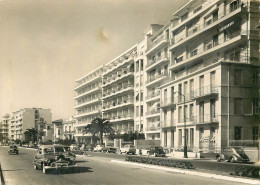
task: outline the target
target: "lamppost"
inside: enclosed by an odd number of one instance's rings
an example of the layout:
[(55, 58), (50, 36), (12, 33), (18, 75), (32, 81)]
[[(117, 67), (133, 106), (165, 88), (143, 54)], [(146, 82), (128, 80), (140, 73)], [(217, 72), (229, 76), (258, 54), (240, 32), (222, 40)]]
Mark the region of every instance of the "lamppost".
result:
[(183, 107), (184, 111), (183, 109), (184, 115), (184, 158), (188, 158), (187, 151), (187, 143), (186, 138), (187, 140), (186, 129), (186, 118), (185, 103), (186, 103), (185, 100), (185, 95), (184, 95), (178, 91), (176, 92), (174, 92), (174, 94), (177, 93), (182, 96), (183, 96), (184, 100), (184, 106)]

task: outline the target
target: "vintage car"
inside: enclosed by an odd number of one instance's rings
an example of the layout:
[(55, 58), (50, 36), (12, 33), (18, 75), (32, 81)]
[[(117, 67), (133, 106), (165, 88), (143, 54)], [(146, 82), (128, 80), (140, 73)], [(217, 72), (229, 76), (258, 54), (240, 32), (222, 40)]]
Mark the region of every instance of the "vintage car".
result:
[(18, 147), (15, 145), (10, 145), (8, 152), (9, 155), (14, 154), (18, 155), (19, 153)]
[(124, 146), (120, 148), (120, 153), (122, 154), (123, 153), (135, 155), (136, 153), (136, 149), (134, 145), (128, 144), (126, 145), (124, 145)]
[(70, 148), (69, 146), (59, 145), (43, 145), (39, 147), (39, 148), (36, 155), (35, 156), (33, 164), (34, 164), (34, 169), (42, 169), (43, 173), (47, 173), (47, 170), (51, 170), (52, 169), (57, 171), (58, 170), (63, 169), (67, 170), (72, 167), (74, 167), (76, 166), (75, 162), (75, 158), (76, 158), (75, 154), (71, 153)]
[(216, 160), (219, 162), (226, 160), (229, 162), (241, 162), (245, 163), (249, 162), (250, 159), (249, 158), (245, 153), (243, 149), (240, 147), (225, 147), (222, 152), (216, 155)]
[(96, 147), (94, 147), (93, 151), (96, 152), (102, 152), (102, 151), (105, 146), (103, 145), (96, 145)]
[(104, 147), (102, 150), (102, 152), (111, 153), (117, 153), (118, 149), (114, 147)]
[(151, 147), (151, 148), (148, 153), (149, 157), (151, 155), (155, 157), (166, 157), (166, 153), (164, 151), (162, 147)]

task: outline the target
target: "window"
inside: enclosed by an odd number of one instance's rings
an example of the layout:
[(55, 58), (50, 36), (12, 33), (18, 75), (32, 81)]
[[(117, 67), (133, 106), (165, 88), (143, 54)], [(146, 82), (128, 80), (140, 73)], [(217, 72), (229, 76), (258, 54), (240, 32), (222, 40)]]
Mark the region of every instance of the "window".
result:
[(239, 69), (235, 69), (234, 74), (234, 85), (241, 85), (241, 70)]
[(240, 3), (238, 2), (241, 0), (236, 0), (231, 3), (230, 4), (230, 12), (232, 12), (236, 10), (238, 8)]
[(210, 74), (210, 82), (211, 86), (215, 86), (216, 82), (215, 84), (215, 71), (212, 71)]
[(199, 120), (202, 124), (204, 121), (204, 101), (203, 101), (199, 103)]
[(234, 101), (234, 114), (242, 114), (242, 99), (238, 98), (235, 98)]
[(191, 56), (192, 57), (196, 55), (197, 55), (197, 51), (199, 50), (196, 49), (190, 52), (192, 53), (190, 54)]
[(187, 13), (182, 16), (181, 17), (181, 22), (182, 22), (188, 18), (188, 13)]
[(136, 64), (136, 72), (140, 71), (139, 70), (139, 61), (137, 61)]
[(181, 56), (175, 59), (176, 64), (177, 63), (181, 62), (182, 60), (183, 62), (183, 56)]
[(164, 126), (168, 125), (167, 124), (167, 111), (164, 111)]
[(210, 102), (210, 107), (211, 119), (217, 118), (216, 117), (216, 103), (215, 99), (211, 99)]
[(141, 112), (141, 116), (143, 116), (143, 105), (141, 105), (140, 110)]
[(164, 146), (167, 147), (167, 130), (165, 130), (164, 133)]
[(202, 8), (202, 6), (200, 6), (194, 10), (193, 13), (194, 14), (201, 10)]
[(180, 105), (178, 108), (178, 121), (179, 123), (182, 122), (182, 117), (183, 119), (182, 112), (182, 107)]
[(143, 101), (143, 92), (141, 92), (140, 101)]
[(194, 81), (192, 78), (190, 81), (190, 97), (193, 98), (194, 96)]
[(140, 71), (143, 71), (143, 60), (140, 60)]
[(253, 139), (254, 141), (258, 140), (258, 132), (259, 128), (257, 127), (253, 127), (252, 129), (252, 133)]
[(242, 138), (242, 127), (240, 127), (236, 126), (235, 128), (234, 126), (234, 139), (237, 140), (241, 140)]
[(193, 120), (194, 112), (194, 105), (192, 104), (190, 104), (190, 113), (189, 114), (190, 120)]

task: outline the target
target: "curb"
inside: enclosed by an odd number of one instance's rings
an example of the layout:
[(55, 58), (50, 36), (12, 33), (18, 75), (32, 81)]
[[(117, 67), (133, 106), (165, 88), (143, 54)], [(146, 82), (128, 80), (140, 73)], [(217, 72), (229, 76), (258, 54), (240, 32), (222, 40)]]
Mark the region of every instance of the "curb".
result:
[(221, 175), (206, 173), (202, 172), (198, 172), (186, 170), (170, 168), (158, 166), (154, 166), (145, 164), (141, 164), (137, 163), (129, 162), (115, 160), (111, 160), (111, 162), (117, 163), (130, 165), (137, 166), (154, 169), (163, 170), (165, 171), (178, 173), (190, 175), (199, 176), (203, 177), (212, 178), (216, 179), (229, 181), (236, 182), (244, 183), (249, 184), (256, 185), (260, 185), (260, 181), (256, 180), (252, 180), (241, 178), (225, 176)]

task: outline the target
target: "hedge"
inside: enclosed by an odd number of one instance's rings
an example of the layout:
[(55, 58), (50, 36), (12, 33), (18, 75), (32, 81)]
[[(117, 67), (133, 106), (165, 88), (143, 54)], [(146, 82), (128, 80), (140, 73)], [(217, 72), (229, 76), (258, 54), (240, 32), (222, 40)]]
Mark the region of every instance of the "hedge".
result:
[(259, 178), (260, 169), (259, 167), (245, 166), (239, 166), (234, 169), (234, 173), (230, 173), (230, 175), (242, 176), (246, 177)]
[(139, 156), (127, 156), (125, 159), (125, 161), (129, 161), (134, 162), (143, 163), (156, 165), (165, 166), (178, 168), (189, 169), (195, 169), (191, 162), (187, 161), (183, 161), (174, 159), (160, 158), (147, 157)]

